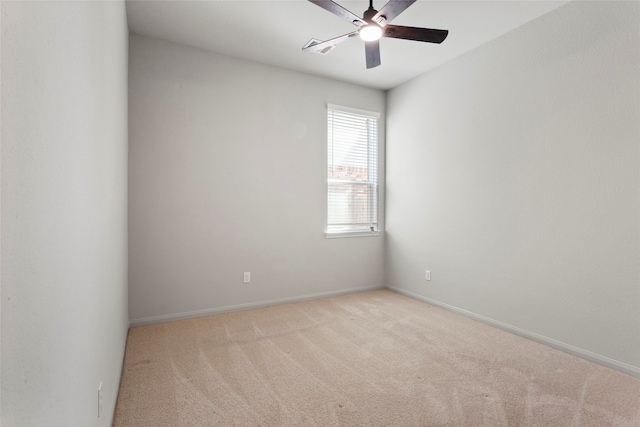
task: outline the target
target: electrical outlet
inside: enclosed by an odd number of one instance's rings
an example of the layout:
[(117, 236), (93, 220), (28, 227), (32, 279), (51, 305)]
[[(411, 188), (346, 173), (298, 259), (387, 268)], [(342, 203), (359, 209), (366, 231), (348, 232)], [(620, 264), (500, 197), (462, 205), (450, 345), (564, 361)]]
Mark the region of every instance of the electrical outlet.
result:
[(251, 277), (250, 278), (251, 274), (250, 272), (244, 272), (244, 276), (243, 281), (245, 283), (250, 283)]
[(98, 387), (98, 418), (100, 418), (102, 414), (103, 404), (103, 393), (102, 388), (103, 384), (101, 381)]
[(429, 270), (425, 270), (425, 280), (427, 281), (431, 281), (431, 271)]

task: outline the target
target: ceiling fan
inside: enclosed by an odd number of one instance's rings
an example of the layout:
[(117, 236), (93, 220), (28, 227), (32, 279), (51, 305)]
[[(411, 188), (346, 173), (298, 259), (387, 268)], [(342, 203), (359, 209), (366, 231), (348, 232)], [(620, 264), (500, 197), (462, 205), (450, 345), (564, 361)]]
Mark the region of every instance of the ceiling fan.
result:
[(442, 43), (448, 35), (448, 30), (432, 29), (392, 25), (388, 23), (417, 0), (389, 0), (379, 12), (373, 8), (373, 0), (370, 0), (369, 8), (364, 13), (362, 19), (331, 0), (308, 0), (311, 2), (359, 27), (356, 31), (325, 41), (313, 42), (302, 48), (304, 52), (319, 52), (332, 47), (352, 37), (359, 36), (365, 43), (366, 69), (377, 67), (381, 64), (380, 56), (379, 39), (385, 37), (435, 43)]

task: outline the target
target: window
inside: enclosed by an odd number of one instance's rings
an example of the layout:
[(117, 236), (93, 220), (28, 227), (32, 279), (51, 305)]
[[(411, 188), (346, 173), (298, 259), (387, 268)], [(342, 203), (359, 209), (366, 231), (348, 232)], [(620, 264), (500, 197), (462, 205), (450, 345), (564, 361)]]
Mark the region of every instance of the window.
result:
[(326, 237), (367, 234), (376, 236), (378, 229), (378, 123), (379, 113), (365, 111), (332, 105), (328, 105), (328, 146), (327, 203), (328, 207)]

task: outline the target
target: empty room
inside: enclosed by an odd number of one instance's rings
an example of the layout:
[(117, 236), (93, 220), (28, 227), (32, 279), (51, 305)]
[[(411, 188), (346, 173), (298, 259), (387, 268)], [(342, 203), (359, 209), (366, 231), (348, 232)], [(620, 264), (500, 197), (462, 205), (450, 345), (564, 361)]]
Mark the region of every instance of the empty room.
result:
[(640, 426), (640, 1), (402, 1), (398, 0), (0, 1), (0, 55), (0, 423), (3, 427), (220, 426)]

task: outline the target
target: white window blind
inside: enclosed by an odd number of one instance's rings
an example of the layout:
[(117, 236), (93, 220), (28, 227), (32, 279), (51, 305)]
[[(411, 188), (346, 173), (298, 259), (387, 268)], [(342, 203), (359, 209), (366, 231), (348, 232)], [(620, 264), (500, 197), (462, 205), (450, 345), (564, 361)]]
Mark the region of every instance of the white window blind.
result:
[(340, 233), (377, 231), (378, 211), (378, 113), (357, 110), (338, 106), (328, 105), (328, 170), (327, 179), (328, 197), (327, 234)]

